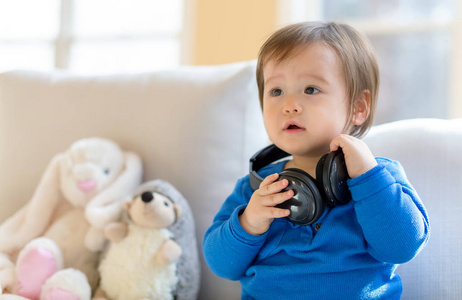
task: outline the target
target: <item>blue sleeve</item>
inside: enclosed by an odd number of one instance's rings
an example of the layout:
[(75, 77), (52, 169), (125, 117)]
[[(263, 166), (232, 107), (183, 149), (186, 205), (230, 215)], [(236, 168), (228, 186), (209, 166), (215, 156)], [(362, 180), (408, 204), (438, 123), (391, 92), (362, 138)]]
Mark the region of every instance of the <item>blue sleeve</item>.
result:
[(415, 257), (428, 241), (430, 229), (427, 213), (418, 195), (408, 181), (401, 165), (397, 162), (381, 158), (377, 158), (378, 165), (371, 170), (353, 179), (348, 182), (353, 198), (358, 221), (361, 226), (368, 245), (369, 253), (379, 261), (397, 264), (406, 262)]
[(205, 260), (212, 271), (218, 276), (232, 280), (239, 280), (245, 273), (257, 255), (265, 240), (266, 234), (258, 236), (254, 236), (246, 232), (241, 226), (239, 222), (239, 215), (245, 208), (253, 192), (250, 187), (248, 177), (248, 175), (238, 181), (232, 194), (228, 197), (215, 217), (212, 225), (205, 234), (203, 242), (203, 251)]

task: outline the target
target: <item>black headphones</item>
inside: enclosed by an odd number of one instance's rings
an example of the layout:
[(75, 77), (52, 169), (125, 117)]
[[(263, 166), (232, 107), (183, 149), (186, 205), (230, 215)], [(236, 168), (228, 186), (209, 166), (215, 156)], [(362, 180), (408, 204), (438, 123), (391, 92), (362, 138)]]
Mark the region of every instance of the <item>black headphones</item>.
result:
[[(291, 168), (286, 169), (281, 172), (278, 180), (286, 179), (290, 182), (285, 190), (294, 190), (294, 197), (277, 206), (277, 207), (291, 210), (290, 213), (286, 219), (293, 223), (305, 226), (315, 223), (322, 215), (326, 206), (332, 207), (348, 203), (351, 199), (351, 194), (348, 188), (347, 179), (349, 179), (343, 153), (339, 147), (339, 150), (323, 155), (317, 164), (316, 171), (317, 180), (301, 169)], [(250, 183), (253, 190), (257, 190), (264, 179), (256, 173), (265, 166), (291, 155), (274, 145), (269, 145), (253, 155), (250, 161)]]

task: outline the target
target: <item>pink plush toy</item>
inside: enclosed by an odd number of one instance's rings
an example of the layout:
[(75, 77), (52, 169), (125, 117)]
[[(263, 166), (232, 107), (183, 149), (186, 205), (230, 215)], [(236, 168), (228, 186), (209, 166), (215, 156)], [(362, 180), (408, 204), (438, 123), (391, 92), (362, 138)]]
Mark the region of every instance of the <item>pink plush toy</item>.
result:
[(96, 289), (99, 277), (97, 269), (100, 254), (106, 240), (102, 231), (106, 225), (119, 219), (124, 201), (130, 196), (140, 183), (142, 178), (141, 160), (136, 154), (122, 151), (114, 142), (99, 138), (90, 138), (77, 141), (66, 152), (56, 155), (47, 168), (31, 200), (14, 215), (0, 225), (0, 288), (0, 292), (12, 293), (31, 299), (62, 299), (77, 300), (90, 299), (92, 290)]

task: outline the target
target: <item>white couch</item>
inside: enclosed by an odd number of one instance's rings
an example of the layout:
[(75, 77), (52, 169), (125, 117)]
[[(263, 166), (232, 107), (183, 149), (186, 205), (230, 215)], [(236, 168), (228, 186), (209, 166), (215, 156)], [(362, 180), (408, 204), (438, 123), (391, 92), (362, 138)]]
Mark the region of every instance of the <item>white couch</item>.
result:
[[(194, 213), (199, 249), (204, 234), (222, 203), (231, 191), (237, 179), (247, 173), (249, 157), (268, 142), (263, 126), (258, 102), (255, 78), (255, 61), (227, 65), (203, 67), (187, 67), (176, 70), (132, 75), (119, 75), (100, 77), (84, 77), (59, 72), (45, 73), (19, 71), (0, 74), (0, 223), (29, 200), (45, 167), (53, 155), (66, 149), (75, 140), (90, 136), (99, 136), (113, 139), (125, 149), (137, 152), (143, 158), (144, 180), (163, 179), (172, 183), (188, 200)], [(421, 196), (429, 212), (432, 232), (429, 244), (415, 260), (398, 268), (404, 283), (403, 299), (455, 299), (462, 295), (462, 258), (460, 250), (462, 246), (462, 203), (461, 199), (462, 173), (462, 120), (419, 119), (387, 124), (373, 128), (366, 139), (374, 153), (400, 160), (407, 171), (408, 176)], [(239, 299), (240, 284), (221, 279), (213, 275), (202, 260), (200, 299)]]

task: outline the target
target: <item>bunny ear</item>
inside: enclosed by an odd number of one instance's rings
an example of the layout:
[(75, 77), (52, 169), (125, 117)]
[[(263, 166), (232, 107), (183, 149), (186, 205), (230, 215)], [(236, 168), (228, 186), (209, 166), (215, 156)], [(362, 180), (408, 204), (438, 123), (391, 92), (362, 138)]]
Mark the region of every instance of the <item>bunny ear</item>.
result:
[(54, 157), (47, 167), (35, 191), (31, 200), (22, 208), (12, 216), (5, 221), (0, 227), (0, 252), (11, 253), (17, 251), (32, 239), (42, 234), (48, 225), (58, 203), (61, 198), (61, 193), (59, 187), (59, 167), (64, 155), (61, 153)]
[(125, 152), (125, 166), (122, 172), (115, 180), (112, 184), (92, 199), (85, 209), (85, 214), (87, 219), (92, 226), (97, 228), (103, 230), (107, 224), (118, 220), (122, 211), (123, 203), (126, 199), (132, 195), (136, 188), (140, 185), (142, 178), (142, 165), (140, 157), (136, 154), (131, 152)]

